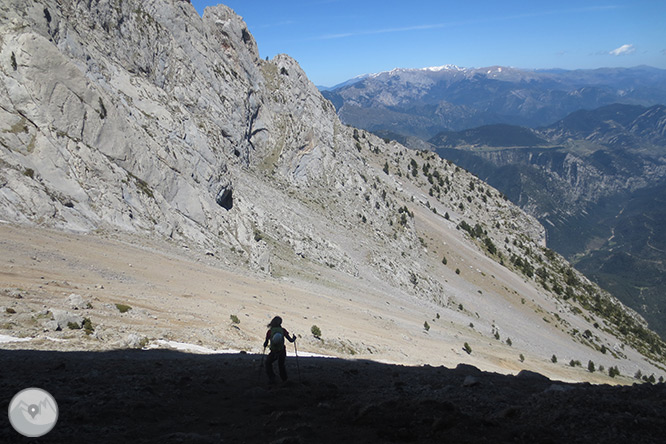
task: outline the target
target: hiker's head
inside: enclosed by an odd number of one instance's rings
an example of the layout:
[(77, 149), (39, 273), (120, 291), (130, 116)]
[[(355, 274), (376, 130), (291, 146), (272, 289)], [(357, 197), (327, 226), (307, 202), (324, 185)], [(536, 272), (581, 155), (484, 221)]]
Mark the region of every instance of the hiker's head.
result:
[(268, 327), (280, 327), (282, 322), (282, 318), (278, 316), (275, 316), (268, 325)]

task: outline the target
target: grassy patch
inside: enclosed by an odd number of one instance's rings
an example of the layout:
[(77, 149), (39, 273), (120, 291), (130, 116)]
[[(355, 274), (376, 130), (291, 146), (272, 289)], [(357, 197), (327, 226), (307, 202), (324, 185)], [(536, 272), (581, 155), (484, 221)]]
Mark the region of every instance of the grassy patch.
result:
[(116, 304), (115, 305), (117, 309), (118, 309), (120, 313), (125, 313), (132, 309), (132, 307), (128, 305), (118, 303)]
[(154, 194), (152, 190), (148, 184), (143, 180), (139, 178), (133, 174), (129, 172), (128, 171), (129, 176), (135, 181), (137, 187), (141, 192), (149, 197), (154, 199)]

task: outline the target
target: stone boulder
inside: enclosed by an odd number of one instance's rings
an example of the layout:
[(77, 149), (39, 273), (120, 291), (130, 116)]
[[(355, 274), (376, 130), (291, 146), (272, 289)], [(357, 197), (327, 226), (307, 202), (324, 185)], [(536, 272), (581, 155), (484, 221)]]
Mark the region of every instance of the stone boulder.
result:
[[(83, 327), (84, 318), (79, 315), (68, 312), (70, 311), (60, 310), (55, 309), (51, 311), (53, 315), (53, 320), (57, 325), (55, 330), (63, 330), (69, 328), (79, 329)], [(51, 326), (55, 326), (52, 323)]]

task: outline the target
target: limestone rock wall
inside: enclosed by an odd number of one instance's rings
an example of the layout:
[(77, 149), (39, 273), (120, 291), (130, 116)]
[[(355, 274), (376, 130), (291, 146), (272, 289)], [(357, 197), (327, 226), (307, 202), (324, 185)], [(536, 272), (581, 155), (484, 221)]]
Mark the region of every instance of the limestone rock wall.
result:
[[(426, 185), (411, 184), (408, 162), (414, 152), (341, 124), (331, 103), (322, 97), (295, 60), (283, 54), (264, 61), (245, 23), (227, 6), (208, 7), (201, 18), (188, 2), (171, 0), (42, 0), (30, 2), (11, 0), (0, 5), (0, 201), (1, 219), (84, 231), (116, 229), (158, 235), (195, 245), (234, 264), (247, 263), (251, 268), (270, 272), (273, 258), (286, 255), (334, 267), (356, 276), (369, 273), (407, 290), (442, 299), (442, 284), (419, 267), (419, 233), (413, 217), (400, 222), (402, 207), (429, 204)], [(450, 176), (451, 202), (439, 202), (441, 214), (448, 211), (493, 228), (507, 203), (494, 199), (478, 206), (497, 210), (479, 212), (470, 207), (461, 212), (457, 207), (472, 176), (464, 172)], [(509, 230), (518, 231), (539, 243), (544, 229), (534, 220), (516, 210)], [(391, 162), (391, 170), (407, 173), (398, 175), (381, 171)], [(447, 168), (441, 160), (432, 160), (434, 168)], [(415, 274), (419, 274), (420, 288), (413, 284)], [(492, 235), (501, 240), (505, 233), (501, 230)]]

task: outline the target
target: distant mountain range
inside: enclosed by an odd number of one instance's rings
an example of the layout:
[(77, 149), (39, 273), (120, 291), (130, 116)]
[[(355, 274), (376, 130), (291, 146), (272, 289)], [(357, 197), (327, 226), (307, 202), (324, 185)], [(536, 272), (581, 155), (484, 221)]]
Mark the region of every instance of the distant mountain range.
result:
[(593, 109), (616, 103), (647, 106), (666, 103), (666, 70), (643, 66), (632, 68), (606, 68), (591, 70), (525, 70), (505, 67), (461, 68), (449, 65), (443, 67), (419, 69), (399, 69), (356, 78), (321, 93), (334, 104), (341, 119), (345, 123), (378, 133), (388, 132), (428, 139), (443, 131), (453, 131), (499, 123), (531, 127), (546, 126), (580, 109)]
[(660, 105), (647, 108), (641, 106), (616, 104), (592, 110), (577, 111), (552, 125), (537, 129), (498, 124), (455, 132), (442, 132), (429, 141), (440, 155), (466, 168), (503, 192), (512, 200), (540, 220), (548, 229), (548, 245), (574, 262), (580, 270), (642, 314), (660, 334), (666, 335), (666, 324), (662, 315), (666, 310), (666, 268), (666, 154), (666, 106)]

